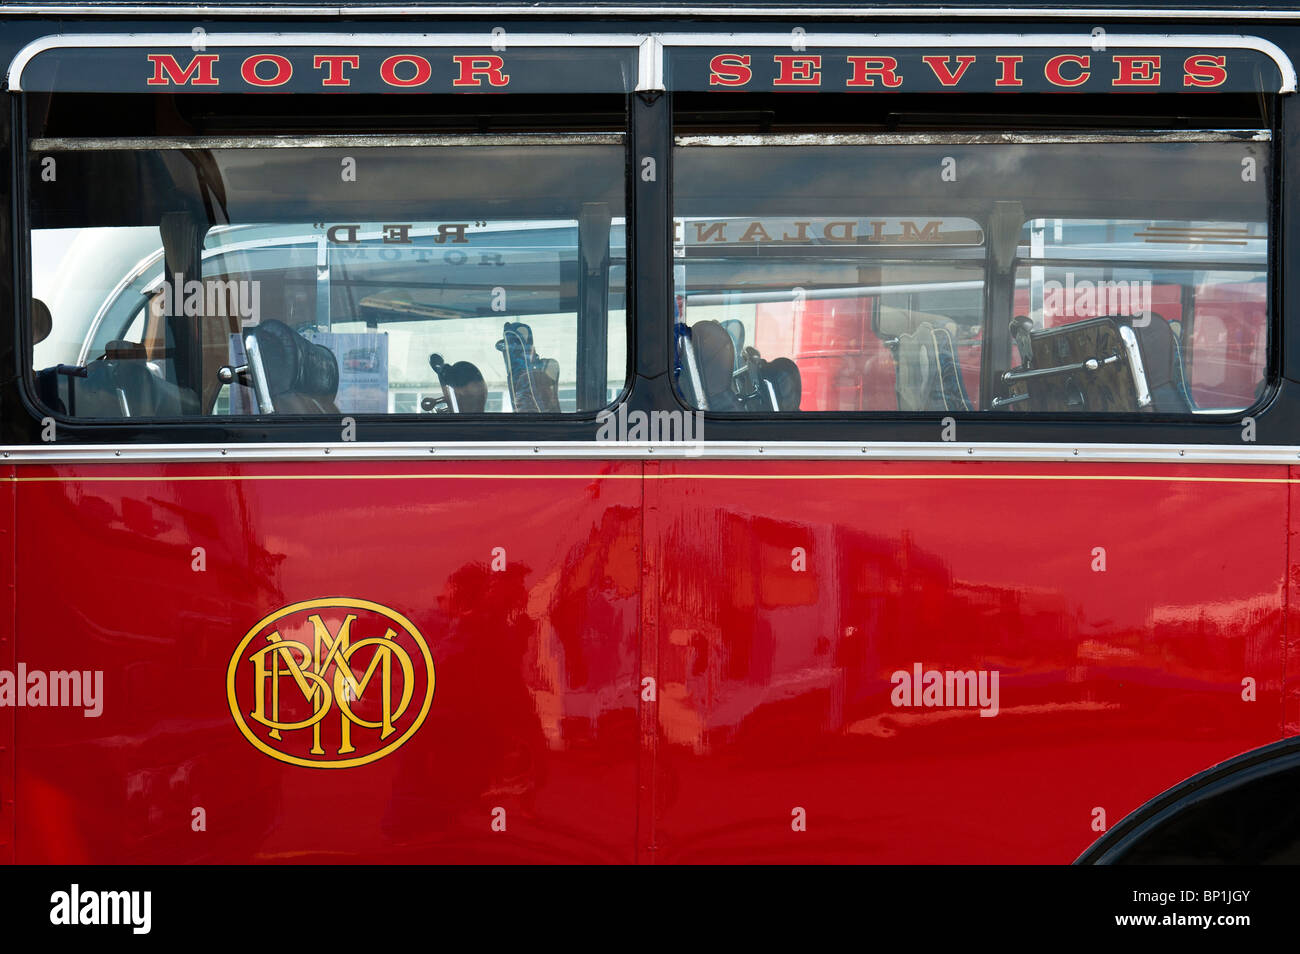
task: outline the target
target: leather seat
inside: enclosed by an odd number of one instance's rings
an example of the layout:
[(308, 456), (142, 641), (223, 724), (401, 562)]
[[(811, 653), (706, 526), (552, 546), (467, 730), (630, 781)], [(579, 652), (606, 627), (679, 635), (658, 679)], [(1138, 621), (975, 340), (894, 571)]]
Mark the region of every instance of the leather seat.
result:
[(796, 363), (788, 358), (780, 357), (769, 361), (762, 361), (760, 369), (760, 377), (765, 385), (764, 389), (770, 403), (772, 393), (775, 395), (776, 405), (772, 410), (787, 412), (800, 410), (802, 391), (801, 375)]
[(339, 381), (338, 359), (327, 347), (309, 341), (278, 319), (265, 319), (251, 330), (257, 340), (263, 368), (275, 413), (296, 414), (338, 414), (339, 410), (335, 402)]
[(733, 382), (737, 359), (734, 338), (718, 321), (706, 320), (697, 322), (690, 326), (684, 345), (692, 349), (705, 403), (709, 411), (734, 412), (744, 410), (733, 386)]

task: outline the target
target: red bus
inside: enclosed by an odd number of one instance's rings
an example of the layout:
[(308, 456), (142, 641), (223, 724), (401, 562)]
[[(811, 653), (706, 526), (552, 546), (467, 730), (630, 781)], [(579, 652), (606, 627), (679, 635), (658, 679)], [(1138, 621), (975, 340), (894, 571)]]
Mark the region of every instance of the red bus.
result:
[(1218, 10), (856, 5), (729, 4), (356, 6), (8, 5), (0, 13), (9, 87), (0, 140), (9, 153), (0, 212), (0, 860), (19, 863), (344, 862), (1298, 862), (1300, 743), (1294, 498), (1300, 481), (1300, 344), (1284, 294), (1300, 239), (1286, 194), (1299, 155), (1295, 12)]

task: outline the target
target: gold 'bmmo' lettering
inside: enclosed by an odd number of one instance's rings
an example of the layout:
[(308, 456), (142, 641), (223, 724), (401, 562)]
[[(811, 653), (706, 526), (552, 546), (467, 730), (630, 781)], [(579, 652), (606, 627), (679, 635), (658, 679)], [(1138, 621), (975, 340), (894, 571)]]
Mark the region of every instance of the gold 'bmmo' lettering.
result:
[[(393, 640), (397, 633), (389, 627), (383, 636), (352, 641), (350, 628), (357, 616), (348, 613), (335, 634), (331, 633), (319, 614), (308, 617), (313, 627), (313, 645), (283, 639), (277, 630), (265, 636), (269, 644), (246, 658), (255, 665), (254, 707), (250, 717), (270, 729), (270, 737), (280, 741), (282, 733), (311, 728), (313, 733), (312, 755), (323, 755), (321, 724), (337, 703), (340, 715), (340, 755), (355, 752), (350, 733), (353, 725), (380, 730), (380, 741), (388, 739), (395, 731), (393, 723), (408, 709), (414, 690), (414, 664), (409, 654)], [(312, 716), (290, 724), (280, 720), (281, 682), (290, 677), (305, 701), (312, 703)], [(362, 697), (378, 672), (381, 718), (372, 722), (355, 713), (351, 704)], [(355, 674), (350, 660), (358, 651), (373, 647), (375, 652), (360, 679)], [(394, 706), (392, 688), (394, 660), (403, 676), (400, 698)]]

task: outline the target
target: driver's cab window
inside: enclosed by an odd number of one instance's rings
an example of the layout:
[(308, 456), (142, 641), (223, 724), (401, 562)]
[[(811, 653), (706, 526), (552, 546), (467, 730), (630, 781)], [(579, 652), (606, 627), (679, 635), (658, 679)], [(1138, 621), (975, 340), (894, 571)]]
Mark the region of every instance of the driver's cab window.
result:
[(384, 137), (383, 147), (281, 143), (240, 148), (203, 139), (104, 144), (65, 139), (35, 145), (61, 165), (57, 180), (32, 189), (33, 369), (38, 398), (54, 412), (89, 419), (275, 415), (561, 414), (597, 411), (617, 398), (626, 380), (624, 150), (620, 135), (539, 135), (496, 143), (493, 137)]

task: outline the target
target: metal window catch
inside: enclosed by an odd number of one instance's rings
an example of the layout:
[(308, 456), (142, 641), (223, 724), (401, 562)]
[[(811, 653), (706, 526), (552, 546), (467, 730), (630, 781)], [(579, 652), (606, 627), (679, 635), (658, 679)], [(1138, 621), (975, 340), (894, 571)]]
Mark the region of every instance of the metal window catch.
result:
[(1018, 381), (1038, 379), (1055, 375), (1083, 371), (1095, 372), (1103, 366), (1118, 362), (1122, 357), (1118, 354), (1113, 354), (1103, 359), (1089, 358), (1084, 361), (1072, 364), (1036, 369), (1007, 371), (1002, 375), (1002, 380), (1007, 383)]

